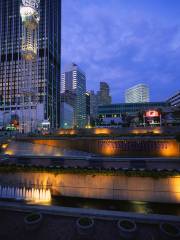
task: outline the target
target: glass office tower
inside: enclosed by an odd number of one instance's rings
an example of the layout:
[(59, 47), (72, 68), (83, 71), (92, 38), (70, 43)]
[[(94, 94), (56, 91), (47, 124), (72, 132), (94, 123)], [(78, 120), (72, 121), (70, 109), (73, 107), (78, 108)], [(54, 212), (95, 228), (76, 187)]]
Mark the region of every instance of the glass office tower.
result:
[(125, 95), (125, 102), (128, 103), (145, 103), (150, 101), (149, 87), (145, 84), (140, 84), (136, 85), (126, 90)]
[[(60, 92), (60, 81), (61, 35), (61, 0), (40, 0), (40, 18), (37, 41), (37, 58), (32, 67), (32, 74), (36, 75), (35, 83), (38, 91), (37, 121), (40, 123), (45, 120), (49, 120), (52, 128), (57, 128), (60, 124), (60, 100), (59, 96)], [(0, 3), (0, 120), (3, 125), (10, 124), (15, 117), (17, 122), (20, 117), (20, 110), (22, 106), (20, 106), (20, 89), (22, 85), (23, 78), (22, 71), (22, 59), (21, 55), (22, 41), (22, 23), (20, 15), (20, 7), (22, 0), (1, 0)]]
[(75, 95), (74, 111), (75, 115), (74, 118), (75, 126), (78, 128), (84, 128), (86, 125), (86, 76), (84, 72), (74, 63), (63, 73), (62, 72), (61, 81), (61, 93), (64, 94), (68, 91)]

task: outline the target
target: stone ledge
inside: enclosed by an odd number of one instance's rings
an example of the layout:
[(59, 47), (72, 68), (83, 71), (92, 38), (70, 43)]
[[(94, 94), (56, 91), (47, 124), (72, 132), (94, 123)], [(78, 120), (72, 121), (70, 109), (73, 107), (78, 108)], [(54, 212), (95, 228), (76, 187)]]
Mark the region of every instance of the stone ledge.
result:
[(180, 224), (180, 217), (178, 216), (167, 215), (151, 214), (140, 214), (129, 212), (110, 211), (108, 210), (87, 209), (77, 208), (62, 207), (56, 206), (48, 206), (26, 205), (18, 203), (4, 202), (0, 202), (0, 209), (2, 209), (10, 211), (26, 212), (39, 211), (45, 214), (52, 215), (68, 216), (72, 217), (89, 216), (90, 216), (96, 219), (109, 220), (117, 220), (120, 218), (130, 218), (140, 223), (155, 224), (157, 224), (161, 222), (168, 222)]

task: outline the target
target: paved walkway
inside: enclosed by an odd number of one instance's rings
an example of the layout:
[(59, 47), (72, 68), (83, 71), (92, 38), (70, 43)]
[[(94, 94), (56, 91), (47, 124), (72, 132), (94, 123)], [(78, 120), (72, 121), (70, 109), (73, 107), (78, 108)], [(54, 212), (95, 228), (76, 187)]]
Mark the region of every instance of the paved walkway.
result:
[[(117, 225), (117, 219), (126, 217), (123, 215), (122, 217), (121, 213), (115, 213), (112, 217), (111, 212), (101, 211), (83, 210), (77, 209), (75, 210), (70, 208), (66, 209), (54, 207), (39, 207), (25, 206), (14, 204), (0, 203), (0, 240), (41, 240), (84, 240), (121, 240), (118, 230)], [(150, 235), (153, 235), (155, 240), (161, 239), (159, 231), (159, 221), (163, 221), (167, 221), (167, 218), (163, 216), (160, 220), (160, 216), (157, 216), (159, 219), (157, 223), (149, 224), (148, 222), (137, 219), (136, 221), (138, 229), (136, 237), (132, 240), (149, 240)], [(76, 224), (77, 217), (81, 215), (87, 215), (95, 218), (95, 223), (94, 230), (93, 234), (86, 236), (81, 236), (77, 233)], [(27, 214), (27, 212), (31, 212), (34, 211), (38, 211), (42, 212), (43, 216), (43, 221), (39, 229), (35, 230), (37, 231), (30, 232), (26, 230), (24, 222), (24, 218)], [(129, 218), (133, 219), (135, 215), (129, 213)], [(180, 219), (174, 218), (175, 221)], [(106, 216), (109, 214), (110, 218)]]

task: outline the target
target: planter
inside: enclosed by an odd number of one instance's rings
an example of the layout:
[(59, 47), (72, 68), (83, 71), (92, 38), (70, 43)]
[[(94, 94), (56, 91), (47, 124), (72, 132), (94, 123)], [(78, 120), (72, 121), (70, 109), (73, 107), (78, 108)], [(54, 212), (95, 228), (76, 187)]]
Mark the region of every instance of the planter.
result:
[(80, 217), (82, 218), (78, 218), (76, 222), (77, 231), (79, 235), (92, 235), (94, 232), (94, 220), (92, 218), (86, 217)]
[(37, 230), (40, 226), (42, 222), (42, 214), (38, 213), (32, 213), (28, 215), (24, 218), (25, 227), (27, 231), (32, 231)]
[(135, 238), (137, 233), (137, 226), (135, 222), (135, 221), (130, 220), (126, 219), (122, 219), (120, 220), (119, 220), (117, 224), (119, 231), (120, 236), (124, 239), (129, 240), (131, 240)]
[(179, 240), (180, 238), (180, 228), (175, 225), (168, 223), (161, 223), (160, 226), (160, 235), (162, 240), (171, 240), (175, 239), (174, 240), (178, 239)]
[(153, 233), (149, 232), (149, 233), (146, 234), (148, 235), (144, 234), (141, 239), (142, 240), (155, 240), (156, 239)]

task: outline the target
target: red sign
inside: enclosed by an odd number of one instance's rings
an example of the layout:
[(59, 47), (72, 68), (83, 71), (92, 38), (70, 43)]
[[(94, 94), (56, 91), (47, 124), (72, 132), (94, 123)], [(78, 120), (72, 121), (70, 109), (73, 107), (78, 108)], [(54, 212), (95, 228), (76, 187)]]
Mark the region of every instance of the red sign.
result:
[(160, 115), (158, 111), (152, 110), (150, 110), (145, 113), (145, 117), (153, 117), (151, 118), (155, 117), (159, 117)]

